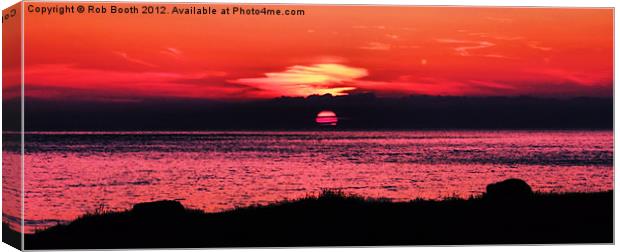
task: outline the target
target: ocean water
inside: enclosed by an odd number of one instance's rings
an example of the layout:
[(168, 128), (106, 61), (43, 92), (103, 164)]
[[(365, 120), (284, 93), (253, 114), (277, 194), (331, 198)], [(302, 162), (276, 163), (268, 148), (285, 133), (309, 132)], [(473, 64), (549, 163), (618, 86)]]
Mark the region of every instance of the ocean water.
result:
[[(124, 210), (139, 202), (169, 199), (181, 201), (185, 206), (213, 212), (250, 205), (261, 204), (313, 195), (324, 189), (335, 189), (364, 196), (402, 201), (418, 198), (439, 199), (452, 196), (467, 197), (483, 193), (487, 184), (509, 178), (522, 178), (538, 191), (551, 192), (599, 191), (613, 189), (613, 131), (388, 131), (354, 132), (322, 131), (316, 132), (78, 132), (32, 133), (26, 134), (25, 159), (25, 223), (27, 232), (73, 219), (85, 213), (101, 210)], [(15, 220), (5, 211), (3, 220), (8, 221)], [(17, 153), (3, 153), (9, 157)]]

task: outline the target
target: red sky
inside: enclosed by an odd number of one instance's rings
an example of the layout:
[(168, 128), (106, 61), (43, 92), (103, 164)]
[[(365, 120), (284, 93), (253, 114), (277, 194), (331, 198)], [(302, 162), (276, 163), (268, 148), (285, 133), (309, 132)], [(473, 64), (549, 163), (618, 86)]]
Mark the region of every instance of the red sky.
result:
[[(492, 96), (498, 95), (569, 96), (612, 96), (613, 74), (613, 9), (469, 8), (427, 7), (293, 6), (305, 10), (305, 16), (219, 16), (133, 15), (53, 15), (27, 14), (25, 27), (26, 83), (26, 96), (52, 99), (131, 100), (152, 97), (191, 98), (238, 100), (319, 94), (344, 95), (357, 92), (373, 92), (384, 97), (415, 94)], [(210, 5), (218, 9), (233, 5)], [(274, 8), (286, 9), (292, 6), (270, 6)]]

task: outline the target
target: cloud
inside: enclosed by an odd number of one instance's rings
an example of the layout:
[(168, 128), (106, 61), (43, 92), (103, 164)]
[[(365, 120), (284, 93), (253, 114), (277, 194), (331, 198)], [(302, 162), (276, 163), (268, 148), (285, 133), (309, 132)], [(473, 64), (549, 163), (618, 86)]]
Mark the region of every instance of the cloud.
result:
[(519, 59), (515, 57), (512, 57), (500, 54), (485, 54), (480, 56), (485, 57), (492, 58), (507, 59)]
[(117, 55), (121, 57), (127, 61), (133, 63), (145, 66), (154, 68), (158, 66), (155, 65), (142, 60), (130, 57), (127, 53), (123, 52), (113, 52)]
[(528, 46), (531, 48), (543, 51), (550, 51), (554, 48), (548, 47), (540, 46), (538, 41), (533, 41), (528, 43)]
[(368, 50), (375, 50), (386, 51), (391, 49), (391, 45), (385, 43), (377, 42), (370, 42), (365, 45), (358, 48)]
[(453, 44), (472, 44), (468, 46), (459, 46), (452, 49), (457, 53), (455, 54), (457, 54), (461, 56), (472, 56), (470, 50), (482, 49), (494, 46), (496, 44), (486, 41), (472, 41), (466, 40), (446, 39), (436, 39), (436, 41), (440, 43)]
[(491, 17), (486, 17), (486, 19), (500, 23), (512, 23), (514, 20), (510, 18)]
[(584, 71), (572, 71), (564, 69), (556, 68), (538, 68), (534, 69), (527, 71), (530, 75), (541, 75), (535, 78), (541, 81), (541, 82), (547, 80), (550, 82), (555, 82), (572, 83), (578, 85), (587, 86), (606, 85), (611, 82), (613, 82), (613, 75), (611, 72), (599, 73), (592, 73)]
[(251, 78), (243, 78), (229, 81), (229, 82), (250, 85), (279, 94), (281, 96), (306, 96), (316, 94), (321, 94), (344, 95), (348, 91), (356, 89), (348, 84), (357, 79), (367, 76), (368, 72), (366, 69), (331, 63), (332, 64), (317, 64), (309, 66), (298, 65), (292, 66), (281, 72), (276, 72), (264, 73), (265, 77)]
[(506, 36), (490, 34), (485, 32), (471, 32), (468, 30), (458, 30), (458, 32), (465, 33), (467, 33), (467, 35), (472, 36), (483, 38), (491, 38), (491, 39), (508, 41), (521, 40), (525, 38), (521, 36)]
[(392, 81), (371, 81), (365, 80), (357, 81), (355, 84), (357, 88), (356, 91), (365, 92), (371, 92), (383, 96), (402, 96), (403, 94), (444, 95), (465, 95), (468, 91), (469, 85), (459, 81), (453, 81), (448, 79), (416, 77), (414, 76), (406, 75)]
[(166, 55), (171, 56), (175, 58), (180, 58), (183, 52), (178, 49), (173, 47), (168, 47), (161, 51), (161, 53)]
[(483, 38), (491, 38), (497, 40), (512, 41), (517, 40), (521, 40), (525, 38), (521, 36), (495, 36), (485, 33), (470, 33), (469, 35), (473, 36), (477, 36)]
[(488, 89), (501, 91), (502, 90), (516, 90), (517, 88), (511, 84), (507, 84), (495, 81), (475, 80), (469, 80), (468, 84), (469, 83), (473, 85), (473, 87)]
[(353, 29), (374, 29), (385, 30), (386, 28), (386, 26), (382, 25), (375, 25), (371, 26), (361, 25), (355, 25), (357, 26), (352, 26)]
[(397, 30), (413, 32), (413, 31), (417, 31), (418, 29), (414, 27), (400, 27), (394, 26), (376, 25), (355, 25), (351, 27), (354, 29), (366, 29), (385, 30)]
[(468, 33), (468, 35), (473, 36), (484, 37), (488, 37), (489, 35), (488, 33), (480, 32), (471, 32), (473, 33)]
[(224, 80), (224, 77), (227, 76), (227, 73), (222, 71), (205, 71), (200, 74), (188, 74), (184, 76), (179, 76), (169, 80), (170, 83), (193, 84), (216, 85), (220, 85), (221, 81), (219, 80)]
[[(591, 82), (595, 80), (586, 80), (584, 76), (571, 76), (567, 78), (558, 78), (558, 76), (549, 76), (552, 78), (542, 79), (537, 77), (525, 76), (526, 78), (519, 80), (488, 78), (490, 79), (479, 79), (461, 80), (453, 78), (426, 77), (406, 75), (391, 81), (372, 81), (362, 80), (355, 83), (356, 88), (355, 92), (371, 92), (381, 96), (391, 96), (398, 97), (404, 94), (433, 95), (462, 96), (504, 96), (527, 95), (558, 96), (610, 96), (612, 92), (612, 81), (600, 79), (596, 81), (597, 85), (583, 85), (578, 82)], [(565, 74), (560, 72), (554, 72), (550, 74)]]
[(113, 97), (121, 99), (129, 97), (177, 97), (219, 99), (233, 99), (241, 92), (246, 92), (250, 87), (231, 84), (226, 82), (226, 72), (209, 70), (181, 72), (153, 71), (135, 72), (118, 70), (81, 68), (73, 64), (36, 64), (28, 67), (25, 71), (29, 84), (29, 90), (36, 88), (40, 90), (62, 90), (63, 92), (44, 94), (44, 92), (28, 92), (27, 95), (32, 97), (49, 98), (96, 99), (102, 98), (109, 99)]
[(493, 37), (494, 39), (499, 40), (508, 40), (506, 41), (521, 40), (525, 38), (521, 36), (520, 36), (497, 36)]
[(422, 47), (418, 45), (401, 45), (399, 46), (395, 46), (396, 48), (403, 49), (417, 49)]

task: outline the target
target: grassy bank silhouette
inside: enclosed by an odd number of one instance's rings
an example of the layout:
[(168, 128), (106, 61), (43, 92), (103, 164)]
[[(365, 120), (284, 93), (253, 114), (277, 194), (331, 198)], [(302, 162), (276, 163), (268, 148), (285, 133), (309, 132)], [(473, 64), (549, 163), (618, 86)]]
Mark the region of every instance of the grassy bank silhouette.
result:
[(130, 210), (119, 212), (103, 212), (85, 215), (65, 225), (58, 225), (25, 236), (25, 249), (98, 248), (208, 247), (299, 246), (431, 245), (478, 244), (496, 244), (599, 243), (613, 243), (613, 191), (588, 193), (532, 193), (528, 186), (519, 189), (519, 183), (495, 189), (491, 184), (485, 194), (467, 199), (451, 198), (437, 201), (420, 199), (407, 202), (393, 202), (348, 195), (335, 191), (325, 191), (319, 195), (262, 206), (245, 207), (217, 213), (208, 213), (198, 210), (184, 208), (178, 201), (162, 201), (137, 204)]

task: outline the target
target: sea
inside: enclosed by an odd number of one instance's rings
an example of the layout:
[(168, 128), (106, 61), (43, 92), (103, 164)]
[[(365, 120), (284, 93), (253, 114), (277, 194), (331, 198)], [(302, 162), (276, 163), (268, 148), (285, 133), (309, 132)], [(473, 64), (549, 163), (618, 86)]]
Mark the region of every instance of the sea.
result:
[[(212, 212), (253, 205), (261, 205), (315, 195), (324, 190), (335, 190), (366, 197), (396, 201), (407, 201), (420, 198), (428, 199), (465, 198), (481, 195), (488, 184), (510, 178), (524, 179), (537, 192), (593, 192), (613, 189), (613, 131), (450, 131), (332, 131), (188, 132), (30, 132), (25, 134), (24, 179), (25, 232), (30, 232), (74, 219), (86, 213), (126, 210), (136, 203), (161, 200), (177, 200), (187, 207)], [(3, 150), (3, 163), (19, 161), (19, 150)], [(3, 221), (14, 224), (20, 221), (18, 211), (3, 211)], [(7, 205), (20, 198), (6, 189), (4, 200)], [(4, 174), (4, 181), (15, 179), (14, 171)], [(4, 187), (17, 186), (9, 181)]]

